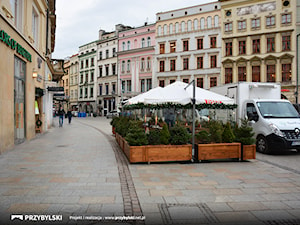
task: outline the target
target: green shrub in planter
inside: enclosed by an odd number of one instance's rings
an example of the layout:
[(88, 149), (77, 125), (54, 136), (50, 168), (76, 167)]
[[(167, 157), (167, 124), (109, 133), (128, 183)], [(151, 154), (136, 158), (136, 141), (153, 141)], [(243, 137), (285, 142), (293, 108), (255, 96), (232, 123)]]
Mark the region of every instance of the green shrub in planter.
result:
[(199, 144), (205, 144), (210, 143), (210, 136), (209, 132), (205, 130), (202, 130), (200, 131), (195, 135), (196, 139)]
[(168, 127), (168, 126), (165, 122), (164, 124), (161, 131), (160, 132), (160, 140), (161, 144), (164, 144), (165, 145), (169, 144), (170, 138), (170, 133)]
[(235, 136), (235, 140), (236, 142), (240, 142), (243, 145), (251, 145), (255, 143), (255, 139), (253, 138), (254, 134), (252, 127), (248, 126), (248, 120), (244, 119), (245, 120), (241, 120), (241, 125), (240, 127), (236, 126), (234, 130)]
[(232, 130), (230, 123), (226, 123), (224, 130), (222, 134), (222, 142), (227, 143), (231, 143), (233, 142), (235, 137)]
[(148, 143), (147, 134), (146, 136), (145, 131), (143, 127), (143, 122), (141, 121), (130, 121), (129, 123), (129, 127), (127, 127), (127, 132), (125, 139), (129, 144), (131, 146), (138, 146), (147, 145)]
[(147, 134), (148, 138), (148, 144), (151, 145), (160, 145), (161, 143), (161, 131), (158, 129), (152, 129), (154, 130), (150, 130), (148, 136)]
[(129, 124), (130, 119), (127, 117), (119, 117), (119, 120), (116, 120), (115, 123), (115, 129), (116, 133), (117, 133), (123, 137), (125, 137), (128, 130)]
[(213, 143), (222, 143), (223, 126), (221, 122), (219, 121), (210, 120), (208, 124), (210, 136), (210, 141)]
[(174, 125), (176, 126), (170, 128), (170, 144), (177, 145), (183, 145), (189, 143), (191, 139), (191, 134), (189, 134), (186, 128), (178, 125)]

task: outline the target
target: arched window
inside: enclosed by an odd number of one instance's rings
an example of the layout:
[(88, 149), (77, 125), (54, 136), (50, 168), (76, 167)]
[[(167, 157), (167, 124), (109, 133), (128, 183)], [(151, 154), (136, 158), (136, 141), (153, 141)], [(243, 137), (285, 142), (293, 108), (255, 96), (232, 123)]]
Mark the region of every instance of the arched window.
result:
[(130, 50), (131, 48), (131, 44), (129, 40), (127, 43), (127, 50)]
[(187, 24), (187, 30), (190, 31), (192, 30), (192, 21), (190, 19)]
[(164, 28), (164, 35), (167, 35), (167, 25), (165, 23)]
[(145, 59), (143, 57), (141, 60), (141, 71), (144, 71), (145, 69)]
[(151, 58), (149, 56), (147, 59), (147, 70), (150, 70), (151, 68)]
[(122, 42), (122, 50), (125, 51), (125, 46), (126, 46), (125, 42)]
[(169, 26), (169, 34), (173, 34), (173, 25), (172, 22)]
[(145, 38), (142, 38), (141, 43), (141, 47), (144, 48), (145, 46)]
[(158, 35), (159, 36), (161, 36), (162, 30), (161, 26), (158, 26), (158, 31), (157, 29)]
[(201, 30), (205, 29), (205, 19), (202, 17), (200, 21), (200, 28)]
[(214, 18), (214, 27), (219, 27), (219, 17), (217, 14)]
[(175, 25), (175, 33), (179, 33), (179, 24), (178, 21)]
[(151, 45), (151, 37), (148, 37), (147, 40), (147, 46), (150, 47)]
[(194, 30), (198, 30), (198, 20), (196, 18), (194, 21)]
[(181, 32), (185, 32), (185, 22), (183, 20), (181, 23)]
[(212, 26), (212, 19), (210, 15), (208, 18), (207, 16), (207, 27), (209, 30)]
[(121, 72), (125, 72), (125, 61), (122, 61), (121, 68)]
[(130, 67), (131, 61), (129, 59), (127, 62), (127, 72), (130, 72)]

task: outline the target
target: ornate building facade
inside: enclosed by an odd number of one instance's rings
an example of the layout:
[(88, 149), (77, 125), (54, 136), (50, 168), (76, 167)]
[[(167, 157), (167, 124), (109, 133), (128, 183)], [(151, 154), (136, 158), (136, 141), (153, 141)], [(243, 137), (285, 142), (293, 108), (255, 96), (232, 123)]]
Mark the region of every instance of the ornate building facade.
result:
[(297, 77), (296, 50), (296, 1), (286, 0), (265, 0), (259, 1), (241, 0), (220, 0), (221, 4), (222, 32), (222, 74), (221, 83), (233, 83), (241, 81), (258, 82), (279, 82), (282, 86), (282, 94), (292, 102), (295, 102), (295, 97)]
[(164, 12), (157, 13), (156, 18), (156, 41), (155, 56), (156, 60), (155, 71), (156, 76), (155, 79), (156, 86), (165, 86), (177, 80), (188, 83), (195, 79), (198, 87), (207, 88), (220, 84), (221, 56), (221, 40), (220, 15), (221, 11), (219, 2), (214, 2), (206, 4)]

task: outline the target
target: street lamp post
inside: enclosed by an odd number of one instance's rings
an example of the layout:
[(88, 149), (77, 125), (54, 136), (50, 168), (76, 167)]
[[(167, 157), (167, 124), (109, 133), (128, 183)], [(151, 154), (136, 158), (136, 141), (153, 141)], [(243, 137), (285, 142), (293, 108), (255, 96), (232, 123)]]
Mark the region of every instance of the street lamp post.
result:
[(300, 35), (300, 34), (299, 32), (296, 36), (296, 90), (295, 95), (296, 99), (296, 103), (298, 106), (298, 95), (299, 79), (299, 68), (298, 70), (299, 64), (299, 58), (298, 53), (299, 55), (299, 49), (298, 38)]

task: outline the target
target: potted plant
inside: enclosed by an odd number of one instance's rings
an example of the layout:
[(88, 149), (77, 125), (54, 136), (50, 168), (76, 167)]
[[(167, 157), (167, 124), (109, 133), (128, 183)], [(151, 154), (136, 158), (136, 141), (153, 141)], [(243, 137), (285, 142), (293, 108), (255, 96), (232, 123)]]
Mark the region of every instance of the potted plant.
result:
[(242, 161), (248, 159), (255, 159), (256, 157), (256, 150), (255, 139), (253, 138), (254, 134), (252, 127), (248, 126), (248, 120), (244, 119), (242, 120), (241, 121), (241, 126), (236, 126), (234, 130), (235, 136), (235, 141), (241, 143), (241, 159)]

